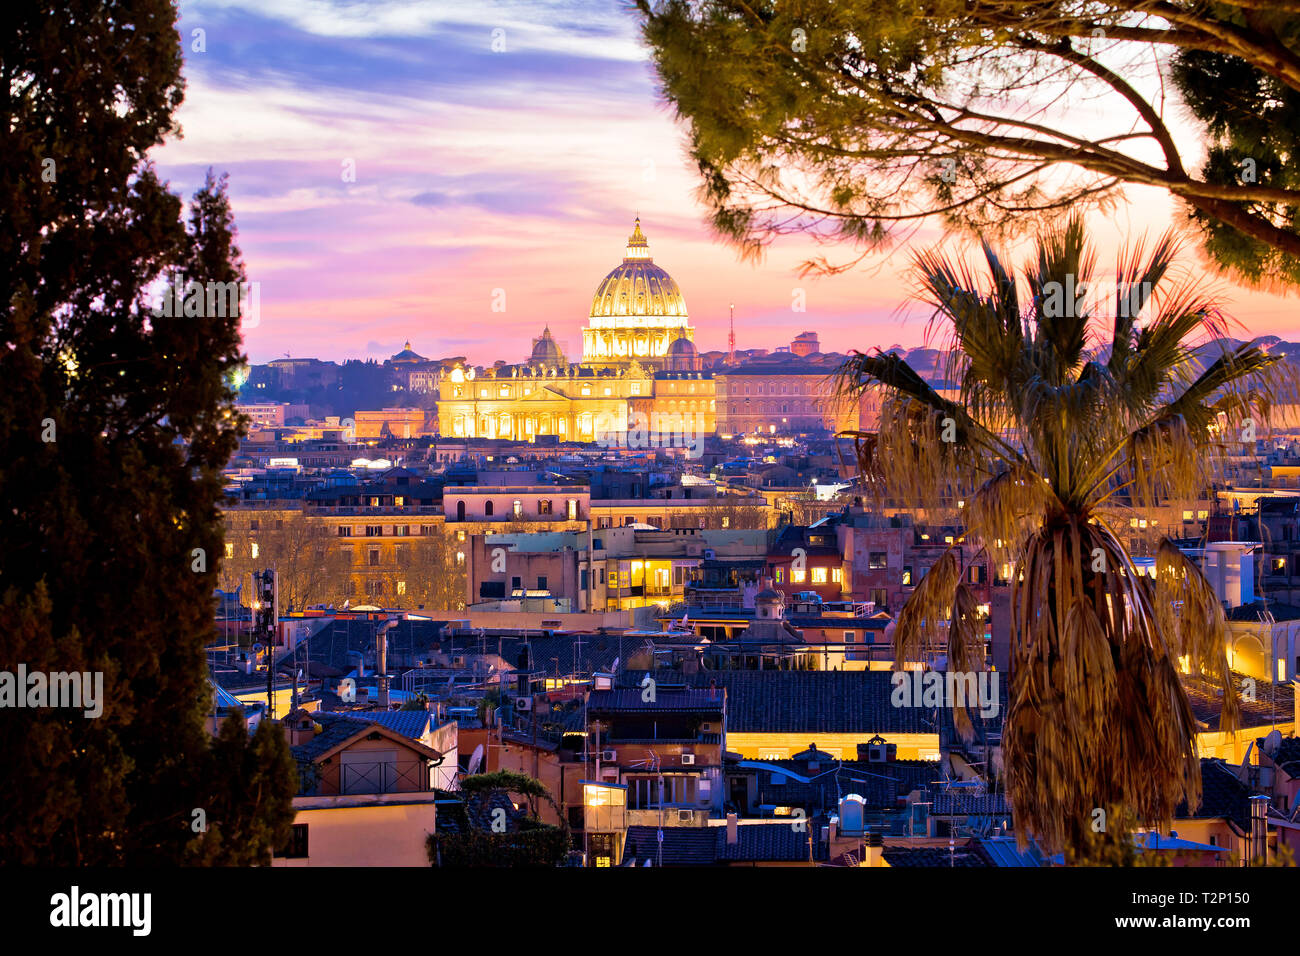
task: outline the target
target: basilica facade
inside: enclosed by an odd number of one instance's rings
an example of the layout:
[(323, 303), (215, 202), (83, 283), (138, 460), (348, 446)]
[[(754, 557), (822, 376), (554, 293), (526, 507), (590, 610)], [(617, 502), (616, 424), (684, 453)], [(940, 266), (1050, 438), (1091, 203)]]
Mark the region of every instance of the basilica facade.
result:
[(438, 428), (443, 436), (535, 441), (542, 436), (555, 436), (556, 440), (625, 444), (627, 436), (652, 432), (710, 436), (716, 427), (713, 373), (702, 371), (684, 298), (672, 276), (654, 264), (638, 217), (626, 247), (624, 258), (597, 286), (583, 338), (583, 360), (570, 363), (548, 328), (534, 341), (529, 357), (522, 363), (482, 369), (460, 366), (441, 372), (438, 387)]

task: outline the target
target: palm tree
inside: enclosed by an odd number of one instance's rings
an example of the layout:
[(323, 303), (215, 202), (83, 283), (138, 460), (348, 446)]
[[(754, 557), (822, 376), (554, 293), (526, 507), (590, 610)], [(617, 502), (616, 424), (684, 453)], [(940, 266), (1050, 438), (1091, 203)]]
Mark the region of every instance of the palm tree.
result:
[[(1204, 361), (1190, 339), (1208, 346), (1224, 332), (1223, 314), (1186, 279), (1171, 281), (1178, 244), (1167, 234), (1147, 253), (1142, 243), (1119, 254), (1113, 322), (1070, 298), (1096, 273), (1096, 259), (1078, 218), (1042, 234), (1018, 281), (987, 242), (982, 247), (988, 278), (931, 251), (914, 257), (921, 298), (936, 307), (929, 331), (944, 333), (951, 398), (941, 394), (895, 353), (853, 354), (837, 372), (839, 389), (850, 397), (880, 387), (884, 397), (876, 434), (856, 432), (861, 476), (872, 489), (903, 506), (932, 508), (962, 498), (963, 534), (922, 579), (900, 613), (894, 635), (896, 668), (919, 659), (922, 647), (945, 643), (950, 670), (984, 670), (983, 622), (957, 546), (980, 546), (996, 566), (1011, 568), (1012, 632), (1010, 702), (1002, 734), (1005, 787), (1021, 845), (1032, 835), (1049, 850), (1084, 853), (1097, 844), (1097, 821), (1111, 819), (1110, 840), (1127, 840), (1132, 821), (1148, 826), (1165, 823), (1183, 798), (1195, 807), (1201, 798), (1195, 720), (1179, 671), (1215, 680), (1223, 691), (1222, 728), (1236, 727), (1236, 697), (1225, 655), (1226, 622), (1222, 606), (1198, 566), (1167, 538), (1156, 540), (1155, 579), (1141, 573), (1117, 532), (1134, 510), (1190, 500), (1203, 492), (1228, 446), (1245, 434), (1253, 453), (1253, 422), (1268, 409), (1273, 360), (1255, 346), (1241, 346)], [(963, 709), (954, 717), (967, 736), (972, 724)]]

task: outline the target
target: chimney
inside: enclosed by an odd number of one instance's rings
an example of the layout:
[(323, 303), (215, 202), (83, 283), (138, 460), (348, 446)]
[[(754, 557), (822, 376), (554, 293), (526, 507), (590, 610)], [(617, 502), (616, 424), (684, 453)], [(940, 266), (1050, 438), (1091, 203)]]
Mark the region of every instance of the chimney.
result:
[(1267, 865), (1267, 815), (1269, 803), (1269, 797), (1262, 794), (1250, 796), (1250, 841), (1247, 865)]
[(736, 845), (738, 842), (738, 818), (736, 813), (728, 813), (726, 819), (727, 841), (728, 845)]
[(884, 865), (883, 856), (883, 835), (870, 829), (866, 834), (865, 841), (864, 854), (862, 866), (871, 867), (880, 867)]
[(378, 687), (378, 707), (382, 710), (387, 710), (390, 704), (389, 691), (389, 677), (387, 671), (387, 632), (396, 625), (396, 621), (388, 621), (378, 628), (376, 636), (376, 652)]

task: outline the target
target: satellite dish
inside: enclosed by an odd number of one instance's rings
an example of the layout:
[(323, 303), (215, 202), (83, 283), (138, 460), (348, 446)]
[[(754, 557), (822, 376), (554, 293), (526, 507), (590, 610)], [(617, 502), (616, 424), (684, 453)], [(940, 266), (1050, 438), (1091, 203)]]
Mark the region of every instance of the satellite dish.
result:
[(1271, 758), (1277, 754), (1281, 746), (1283, 738), (1281, 732), (1274, 728), (1265, 738), (1261, 746), (1262, 751)]
[(478, 744), (468, 762), (466, 773), (470, 775), (477, 773), (482, 761), (484, 754), (484, 748), (482, 744)]

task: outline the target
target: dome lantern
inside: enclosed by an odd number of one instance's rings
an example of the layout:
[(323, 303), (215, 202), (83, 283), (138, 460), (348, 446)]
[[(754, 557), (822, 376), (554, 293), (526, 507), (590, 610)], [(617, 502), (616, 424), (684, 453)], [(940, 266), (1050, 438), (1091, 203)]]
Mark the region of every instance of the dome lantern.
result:
[(626, 262), (640, 260), (650, 260), (651, 258), (648, 248), (648, 241), (641, 229), (639, 215), (635, 221), (633, 233), (629, 237), (624, 260)]

